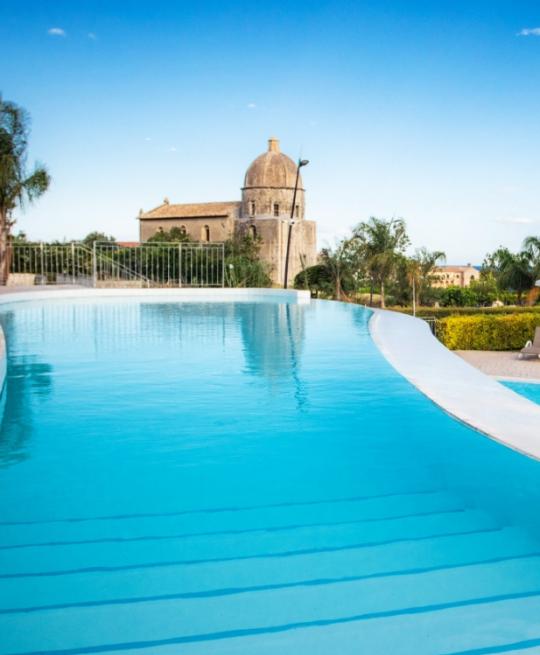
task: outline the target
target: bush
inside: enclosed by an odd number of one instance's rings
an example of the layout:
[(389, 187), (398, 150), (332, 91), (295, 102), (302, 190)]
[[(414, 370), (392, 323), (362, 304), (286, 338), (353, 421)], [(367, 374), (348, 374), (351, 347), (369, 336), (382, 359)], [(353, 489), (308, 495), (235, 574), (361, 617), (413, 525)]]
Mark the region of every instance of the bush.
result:
[(521, 349), (527, 341), (533, 338), (535, 327), (540, 326), (540, 312), (526, 312), (513, 314), (499, 315), (453, 316), (440, 320), (437, 325), (437, 336), (446, 347), (453, 350), (489, 350), (500, 351)]
[[(493, 315), (497, 316), (504, 315), (530, 313), (535, 313), (540, 314), (540, 306), (527, 307), (517, 306), (505, 306), (501, 307), (441, 307), (437, 308), (433, 307), (418, 307), (416, 314), (419, 317), (427, 317), (444, 318), (450, 316), (462, 316)], [(412, 307), (391, 307), (392, 311), (402, 312), (403, 313), (412, 314)]]

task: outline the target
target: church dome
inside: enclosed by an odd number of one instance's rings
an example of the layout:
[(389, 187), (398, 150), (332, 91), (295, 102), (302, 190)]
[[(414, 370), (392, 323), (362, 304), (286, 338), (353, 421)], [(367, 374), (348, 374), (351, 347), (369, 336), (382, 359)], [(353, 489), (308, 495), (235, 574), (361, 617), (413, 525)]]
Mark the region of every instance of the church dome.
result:
[[(244, 182), (244, 189), (255, 188), (268, 188), (293, 189), (295, 185), (297, 166), (291, 158), (280, 152), (279, 140), (275, 138), (270, 138), (268, 142), (268, 151), (259, 156), (254, 160), (247, 170)], [(301, 175), (298, 182), (298, 188), (302, 190), (303, 186)]]

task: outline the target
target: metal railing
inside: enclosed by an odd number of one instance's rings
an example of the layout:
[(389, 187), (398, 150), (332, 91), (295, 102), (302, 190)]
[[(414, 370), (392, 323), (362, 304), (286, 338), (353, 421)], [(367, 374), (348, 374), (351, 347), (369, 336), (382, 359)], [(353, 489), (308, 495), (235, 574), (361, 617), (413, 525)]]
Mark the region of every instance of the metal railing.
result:
[(144, 243), (133, 246), (126, 246), (112, 242), (94, 242), (92, 249), (80, 243), (58, 244), (34, 243), (14, 243), (9, 247), (10, 273), (8, 284), (14, 286), (41, 284), (72, 284), (99, 287), (223, 287), (225, 266), (224, 245), (220, 243)]
[(82, 244), (75, 243), (63, 244), (31, 243), (16, 243), (10, 245), (8, 255), (10, 263), (10, 273), (7, 284), (17, 286), (21, 285), (74, 284), (88, 286), (93, 286), (92, 251)]
[(422, 317), (422, 321), (423, 319), (429, 326), (431, 331), (434, 336), (437, 336), (437, 317), (433, 317), (429, 316), (431, 317)]

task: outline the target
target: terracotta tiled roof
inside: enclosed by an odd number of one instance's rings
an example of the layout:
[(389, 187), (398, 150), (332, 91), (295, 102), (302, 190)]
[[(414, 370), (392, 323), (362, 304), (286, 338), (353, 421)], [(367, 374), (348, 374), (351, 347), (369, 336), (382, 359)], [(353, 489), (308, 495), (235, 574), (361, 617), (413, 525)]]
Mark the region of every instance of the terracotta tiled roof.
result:
[(231, 201), (229, 202), (215, 202), (188, 204), (175, 204), (165, 203), (147, 212), (142, 212), (138, 215), (140, 219), (187, 218), (220, 217), (226, 217), (236, 213), (242, 204), (238, 201)]

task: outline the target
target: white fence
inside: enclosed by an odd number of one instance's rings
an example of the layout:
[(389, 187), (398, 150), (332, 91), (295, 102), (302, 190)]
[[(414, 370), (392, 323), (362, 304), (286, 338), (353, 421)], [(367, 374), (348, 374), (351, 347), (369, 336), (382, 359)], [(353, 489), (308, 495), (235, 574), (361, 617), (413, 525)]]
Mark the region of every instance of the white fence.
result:
[(223, 243), (171, 243), (151, 242), (130, 246), (109, 242), (94, 242), (92, 249), (81, 243), (57, 244), (35, 243), (15, 243), (10, 246), (9, 257), (10, 262), (8, 286), (24, 286), (54, 284), (72, 284), (99, 287), (223, 287), (225, 266), (224, 247)]

